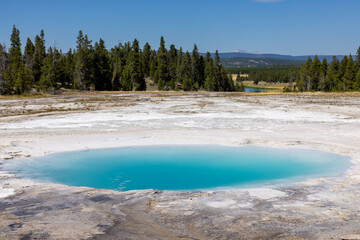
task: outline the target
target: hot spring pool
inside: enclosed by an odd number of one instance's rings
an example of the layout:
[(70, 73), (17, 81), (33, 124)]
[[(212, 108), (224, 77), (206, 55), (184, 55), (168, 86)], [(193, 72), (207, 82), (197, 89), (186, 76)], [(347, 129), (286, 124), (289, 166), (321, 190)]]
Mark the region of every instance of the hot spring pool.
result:
[(195, 145), (191, 146), (148, 146), (126, 147), (111, 149), (101, 149), (59, 153), (37, 158), (8, 161), (1, 166), (2, 169), (16, 173), (21, 176), (43, 181), (47, 181), (74, 186), (84, 186), (103, 189), (126, 190), (154, 189), (165, 190), (195, 190), (221, 188), (232, 188), (272, 184), (277, 181), (284, 182), (298, 181), (313, 177), (338, 175), (345, 171), (350, 165), (347, 157), (320, 151), (306, 150), (290, 150), (254, 147), (233, 147), (206, 145)]

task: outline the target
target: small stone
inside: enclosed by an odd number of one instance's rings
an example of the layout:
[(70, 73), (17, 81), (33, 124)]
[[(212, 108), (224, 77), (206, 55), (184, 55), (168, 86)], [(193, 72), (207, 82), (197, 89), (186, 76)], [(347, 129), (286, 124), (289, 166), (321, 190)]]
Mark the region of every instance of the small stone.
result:
[(360, 235), (358, 234), (350, 234), (352, 235), (347, 235), (343, 237), (342, 236), (342, 240), (360, 240)]
[(186, 211), (184, 214), (184, 216), (190, 216), (194, 214), (196, 212), (194, 211)]

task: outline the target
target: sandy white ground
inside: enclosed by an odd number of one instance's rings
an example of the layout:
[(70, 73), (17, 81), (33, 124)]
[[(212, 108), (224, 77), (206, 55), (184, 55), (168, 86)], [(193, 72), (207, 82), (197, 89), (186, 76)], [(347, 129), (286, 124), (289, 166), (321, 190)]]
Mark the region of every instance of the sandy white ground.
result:
[[(0, 111), (13, 113), (0, 117), (0, 158), (6, 159), (41, 156), (52, 153), (93, 148), (104, 148), (137, 145), (178, 144), (218, 144), (234, 146), (240, 146), (248, 144), (281, 148), (316, 149), (350, 156), (353, 166), (342, 176), (331, 178), (311, 179), (294, 185), (298, 190), (292, 190), (292, 185), (288, 188), (272, 187), (215, 193), (212, 197), (201, 196), (195, 204), (185, 199), (178, 199), (170, 192), (165, 193), (166, 199), (157, 203), (155, 211), (160, 211), (164, 214), (170, 214), (168, 210), (176, 208), (185, 211), (183, 216), (191, 216), (201, 209), (253, 209), (256, 201), (265, 201), (270, 203), (275, 214), (294, 211), (309, 216), (315, 216), (320, 219), (343, 218), (351, 218), (355, 229), (360, 207), (360, 166), (360, 95), (260, 95), (246, 96), (242, 95), (198, 93), (188, 94), (129, 93), (123, 94), (98, 96), (94, 97), (84, 96), (69, 98), (60, 97), (47, 99), (19, 100), (0, 100)], [(23, 191), (24, 186), (35, 185), (42, 188), (47, 188), (42, 184), (13, 178), (2, 171), (1, 180), (0, 195), (2, 199)], [(352, 228), (346, 231), (336, 230), (332, 236), (354, 233)], [(294, 198), (295, 191), (307, 192), (298, 199)], [(315, 236), (329, 236), (319, 230)]]

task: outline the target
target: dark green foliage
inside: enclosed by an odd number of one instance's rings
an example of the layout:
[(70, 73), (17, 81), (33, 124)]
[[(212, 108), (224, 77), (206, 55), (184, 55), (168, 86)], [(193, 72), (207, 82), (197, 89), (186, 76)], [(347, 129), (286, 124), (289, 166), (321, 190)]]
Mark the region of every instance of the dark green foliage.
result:
[(359, 70), (360, 68), (360, 46), (357, 51), (356, 58), (356, 65)]
[(41, 73), (40, 79), (37, 84), (39, 89), (45, 92), (54, 92), (55, 88), (55, 84), (57, 83), (58, 77), (58, 72), (57, 65), (58, 61), (52, 48), (50, 47), (46, 56), (43, 62), (43, 65), (41, 69)]
[[(27, 38), (26, 46), (25, 47), (23, 59), (25, 67), (26, 68), (28, 69), (29, 73), (33, 73), (32, 72), (32, 71), (34, 63), (34, 53), (35, 49), (34, 45), (31, 40), (30, 38)], [(31, 75), (33, 74), (29, 74)], [(33, 84), (33, 81), (32, 82)]]
[(259, 57), (253, 58), (234, 57), (230, 58), (222, 58), (221, 61), (222, 65), (226, 68), (262, 68), (267, 67), (288, 66), (298, 66), (302, 65), (306, 61), (302, 60), (291, 60), (287, 59), (267, 58), (257, 58)]
[(191, 79), (192, 78), (187, 77), (183, 78), (182, 83), (182, 89), (185, 91), (191, 91), (192, 89), (192, 83)]
[(202, 75), (204, 74), (200, 73), (203, 71), (203, 68), (201, 68), (200, 58), (197, 46), (196, 47), (196, 43), (192, 52), (191, 70), (191, 74), (192, 84), (199, 83), (197, 84), (201, 86), (203, 85), (202, 80)]
[(291, 87), (285, 86), (283, 89), (284, 94), (285, 93), (292, 92), (292, 91)]
[(352, 86), (355, 79), (355, 68), (352, 56), (350, 55), (346, 63), (346, 66), (345, 71), (342, 78), (343, 87), (343, 91), (352, 90)]
[(232, 79), (229, 78), (225, 70), (221, 64), (220, 62), (220, 58), (217, 50), (215, 54), (214, 67), (214, 74), (215, 78), (214, 87), (214, 91), (234, 91), (234, 84), (232, 80)]
[(247, 74), (250, 76), (246, 77), (240, 77), (242, 81), (243, 80), (250, 80), (255, 82), (264, 81), (269, 83), (274, 82), (288, 83), (296, 81), (298, 77), (300, 69), (300, 66), (287, 66), (282, 66), (261, 67), (251, 68), (229, 68), (225, 69), (230, 73), (237, 74)]
[(19, 84), (19, 76), (21, 76), (22, 75), (17, 73), (24, 70), (20, 68), (22, 63), (21, 58), (22, 58), (21, 49), (20, 36), (20, 32), (14, 25), (13, 28), (10, 41), (11, 41), (11, 47), (10, 47), (7, 59), (7, 66), (4, 75), (4, 79), (3, 88), (2, 90), (4, 94), (18, 94), (19, 92), (16, 88)]
[(311, 65), (310, 70), (310, 80), (311, 78), (310, 88), (307, 90), (311, 90), (315, 91), (319, 90), (318, 88), (320, 79), (321, 67), (321, 63), (317, 55), (316, 54)]
[(132, 50), (130, 54), (129, 62), (131, 79), (131, 91), (133, 87), (136, 91), (145, 91), (146, 89), (146, 85), (144, 77), (142, 73), (141, 59), (140, 55), (139, 44), (139, 43), (136, 38), (133, 42), (132, 46)]
[(111, 49), (110, 54), (111, 63), (113, 71), (112, 75), (111, 86), (111, 90), (112, 90), (116, 91), (121, 90), (121, 85), (122, 75), (124, 68), (125, 68), (127, 59), (126, 58), (126, 50), (127, 46), (123, 46), (120, 42), (118, 45)]
[(130, 66), (125, 66), (125, 67), (122, 73), (121, 83), (121, 87), (123, 91), (132, 91), (132, 87), (131, 71)]
[(99, 42), (96, 42), (94, 48), (93, 66), (94, 70), (94, 77), (95, 89), (98, 90), (110, 90), (112, 89), (111, 84), (112, 73), (111, 72), (110, 57), (108, 52), (105, 46), (105, 42), (100, 38)]
[(235, 86), (235, 91), (238, 92), (244, 92), (245, 90), (245, 86), (241, 83), (236, 83)]
[(185, 91), (190, 91), (192, 87), (191, 76), (191, 57), (189, 52), (187, 51), (184, 56), (179, 67), (178, 68), (178, 80), (182, 85), (182, 89)]
[(300, 72), (300, 78), (297, 84), (300, 91), (310, 91), (311, 89), (312, 84), (311, 83), (311, 76), (315, 74), (312, 73), (312, 64), (313, 62), (311, 58), (309, 57), (306, 62), (305, 65), (302, 66)]
[(61, 87), (64, 83), (64, 79), (66, 79), (66, 62), (61, 52), (58, 51), (55, 47), (53, 48), (50, 47), (46, 56), (44, 60), (43, 65), (41, 71), (42, 73), (39, 81), (37, 85), (38, 89), (44, 92), (48, 92), (53, 93)]
[(215, 77), (215, 65), (213, 60), (209, 52), (207, 52), (207, 53), (204, 60), (204, 78), (205, 76), (204, 89), (205, 89), (209, 91), (215, 91), (216, 80)]
[(45, 45), (44, 32), (45, 31), (41, 30), (40, 35), (36, 35), (35, 40), (34, 52), (33, 61), (33, 67), (32, 72), (35, 84), (40, 80), (41, 72), (42, 67), (44, 59), (46, 56)]
[(169, 63), (169, 73), (170, 81), (168, 85), (168, 89), (173, 90), (175, 90), (175, 83), (177, 80), (177, 76), (178, 58), (178, 51), (173, 44), (172, 46), (171, 44), (168, 55)]
[(157, 68), (158, 64), (156, 51), (154, 49), (152, 52), (151, 50), (150, 59), (150, 68), (149, 66), (150, 72), (150, 78), (152, 78), (156, 83), (155, 79), (155, 75)]
[(77, 39), (77, 48), (75, 58), (75, 71), (74, 88), (81, 90), (89, 90), (94, 81), (93, 80), (92, 75), (93, 77), (92, 55), (92, 50), (91, 41), (89, 40), (88, 39), (87, 35), (83, 35), (82, 31), (79, 31), (79, 33)]
[(159, 90), (164, 90), (165, 84), (166, 86), (169, 80), (168, 63), (168, 61), (167, 50), (165, 46), (165, 42), (163, 37), (161, 37), (160, 42), (160, 46), (158, 50), (157, 56), (158, 62), (157, 70), (158, 74)]
[[(249, 80), (251, 80), (255, 83), (259, 81), (274, 82), (280, 82), (289, 83), (289, 87), (284, 87), (283, 92), (296, 91), (323, 91), (327, 92), (348, 91), (360, 91), (360, 69), (359, 65), (360, 53), (360, 47), (357, 51), (356, 59), (354, 61), (352, 55), (344, 56), (340, 63), (335, 55), (330, 63), (328, 63), (325, 57), (321, 63), (317, 55), (312, 59), (309, 57), (305, 63), (301, 68), (292, 66), (281, 66), (261, 68), (228, 68), (227, 72), (238, 74), (238, 73), (249, 74)], [(292, 84), (296, 81), (296, 85)]]
[(142, 70), (144, 77), (149, 77), (150, 75), (150, 68), (152, 60), (152, 56), (151, 45), (150, 47), (149, 43), (146, 43), (143, 48), (142, 56), (141, 61), (142, 59)]
[(360, 71), (358, 71), (355, 77), (355, 80), (353, 85), (354, 89), (354, 90), (359, 91), (360, 91)]
[(23, 63), (21, 63), (16, 74), (15, 79), (14, 88), (15, 86), (15, 94), (19, 94), (18, 95), (29, 92), (31, 88), (31, 80), (29, 70), (25, 67)]
[(183, 63), (184, 57), (183, 51), (181, 47), (180, 48), (178, 52), (178, 58), (176, 70), (176, 81), (180, 83), (181, 83), (181, 68)]
[(113, 90), (132, 91), (146, 91), (146, 79), (150, 78), (159, 90), (173, 90), (196, 91), (200, 90), (221, 91), (242, 91), (241, 85), (235, 85), (226, 72), (220, 61), (218, 53), (214, 62), (209, 53), (204, 57), (199, 54), (196, 44), (191, 54), (183, 51), (181, 47), (178, 51), (174, 45), (170, 45), (169, 51), (165, 46), (165, 39), (161, 37), (158, 51), (152, 50), (148, 43), (144, 44), (143, 52), (139, 47), (139, 43), (136, 39), (132, 42), (119, 43), (109, 51), (106, 49), (105, 42), (101, 39), (93, 45), (85, 33), (78, 31), (76, 51), (71, 49), (65, 54), (53, 47), (45, 51), (45, 42), (43, 29), (35, 38), (34, 43), (28, 37), (24, 51), (24, 55), (22, 56), (19, 30), (14, 25), (11, 37), (11, 46), (7, 54), (4, 46), (0, 45), (0, 89), (2, 94), (21, 94), (35, 90), (43, 92), (55, 93), (62, 89), (90, 90), (105, 91)]
[(75, 58), (74, 53), (71, 48), (69, 51), (67, 52), (66, 57), (63, 57), (62, 60), (64, 69), (63, 70), (64, 76), (61, 80), (61, 86), (64, 88), (72, 88), (73, 84), (74, 75), (75, 69)]
[(3, 90), (4, 76), (7, 64), (7, 55), (5, 47), (1, 43), (0, 46), (0, 93), (4, 91)]
[(357, 60), (354, 61), (350, 54), (349, 57), (345, 56), (341, 61), (341, 62), (334, 56), (330, 64), (328, 64), (325, 58), (321, 64), (319, 60), (316, 55), (313, 61), (309, 58), (307, 62), (301, 67), (300, 76), (297, 85), (298, 90), (303, 91), (324, 91), (328, 92), (333, 91), (359, 91), (360, 89), (359, 74), (360, 70), (357, 66)]
[(324, 58), (322, 63), (321, 66), (320, 72), (319, 75), (319, 81), (318, 90), (324, 91), (325, 89), (325, 80), (327, 73), (328, 67), (328, 63), (326, 58)]

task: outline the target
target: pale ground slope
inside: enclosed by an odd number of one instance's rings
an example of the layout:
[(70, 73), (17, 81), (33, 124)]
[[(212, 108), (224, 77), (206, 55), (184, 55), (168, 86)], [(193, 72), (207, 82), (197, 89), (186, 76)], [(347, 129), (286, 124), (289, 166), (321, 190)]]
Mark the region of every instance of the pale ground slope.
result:
[(253, 95), (214, 93), (123, 93), (98, 95), (60, 96), (45, 98), (0, 100), (0, 159), (11, 162), (13, 158), (33, 157), (63, 151), (135, 145), (170, 144), (216, 144), (239, 146), (248, 144), (281, 148), (299, 148), (323, 150), (350, 156), (354, 164), (343, 176), (330, 178), (314, 179), (299, 183), (242, 190), (209, 192), (177, 192), (152, 190), (121, 192), (40, 183), (17, 177), (5, 172), (0, 172), (0, 239), (219, 239), (336, 239), (360, 233), (360, 95), (352, 94)]

